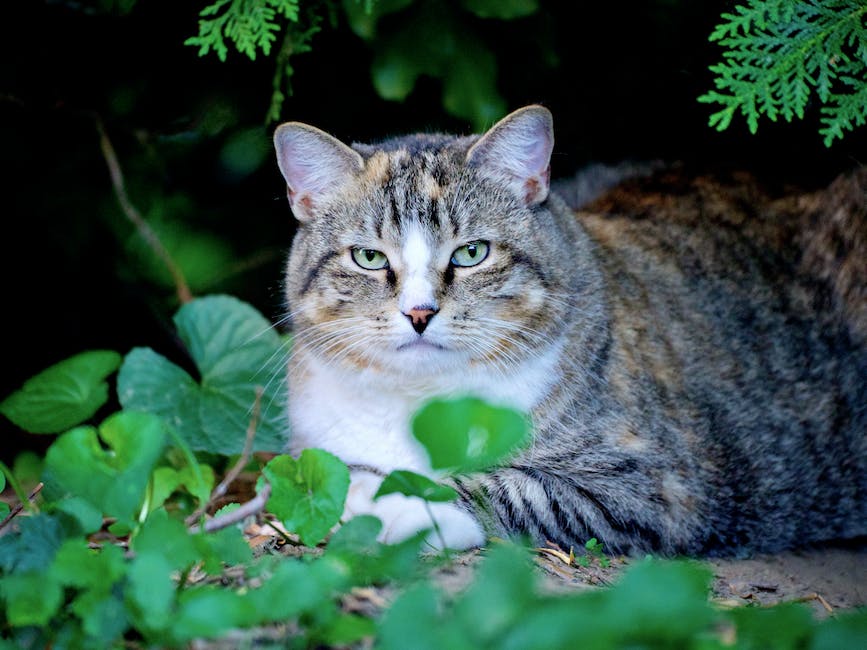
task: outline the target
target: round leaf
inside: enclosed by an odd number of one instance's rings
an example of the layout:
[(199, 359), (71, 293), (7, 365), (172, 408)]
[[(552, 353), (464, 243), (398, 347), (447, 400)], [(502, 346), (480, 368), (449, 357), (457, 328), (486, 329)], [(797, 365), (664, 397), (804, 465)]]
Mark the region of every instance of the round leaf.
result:
[(404, 470), (396, 470), (384, 478), (373, 499), (390, 494), (397, 493), (412, 497), (417, 497), (432, 502), (445, 502), (452, 501), (458, 498), (458, 493), (451, 487), (439, 484), (425, 476)]
[(108, 418), (99, 428), (98, 435), (109, 449), (104, 449), (97, 436), (97, 430), (92, 427), (79, 427), (64, 434), (55, 441), (46, 453), (46, 483), (53, 483), (62, 490), (86, 499), (103, 513), (116, 518), (121, 522), (130, 522), (143, 497), (151, 473), (163, 450), (165, 439), (165, 431), (159, 419), (149, 414), (132, 412), (122, 412)]
[(286, 455), (276, 456), (263, 469), (263, 474), (272, 486), (272, 493), (266, 506), (268, 510), (280, 518), (288, 530), (296, 532), (307, 546), (313, 546), (320, 542), (340, 519), (349, 485), (349, 470), (337, 457), (321, 449), (305, 449), (298, 460)]
[(511, 409), (492, 406), (476, 398), (464, 398), (455, 400), (439, 400), (431, 402), (420, 410), (413, 419), (412, 426), (413, 434), (428, 451), (432, 468), (466, 472), (486, 469), (501, 463), (530, 441), (528, 421), (524, 416)]
[(199, 371), (201, 379), (198, 383), (184, 370), (148, 348), (136, 348), (128, 354), (118, 375), (118, 395), (124, 408), (152, 413), (159, 416), (193, 449), (228, 455), (241, 452), (251, 419), (257, 388), (262, 389), (254, 446), (257, 450), (278, 451), (284, 447), (288, 432), (285, 410), (284, 364), (287, 352), (279, 336), (268, 321), (252, 307), (230, 296), (211, 296), (193, 301), (183, 306), (175, 316), (177, 329)]
[(21, 389), (13, 393), (0, 403), (0, 412), (21, 428), (31, 433), (59, 433), (79, 424), (93, 416), (108, 399), (108, 385), (104, 379), (120, 366), (121, 356), (113, 351), (98, 350), (81, 353), (55, 364), (27, 381)]

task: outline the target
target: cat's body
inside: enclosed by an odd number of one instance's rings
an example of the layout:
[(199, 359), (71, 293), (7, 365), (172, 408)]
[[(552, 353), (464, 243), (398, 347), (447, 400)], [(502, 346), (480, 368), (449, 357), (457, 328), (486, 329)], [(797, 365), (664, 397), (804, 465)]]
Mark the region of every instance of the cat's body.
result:
[(296, 337), (289, 373), (292, 450), (320, 446), (340, 456), (353, 470), (347, 511), (380, 515), (384, 540), (397, 540), (430, 525), (422, 503), (398, 495), (371, 502), (383, 474), (398, 468), (431, 474), (424, 454), (409, 434), (409, 416), (429, 398), (467, 393), (527, 411), (533, 416), (534, 442), (505, 468), (454, 480), (462, 503), (436, 506), (434, 513), (450, 546), (481, 545), (486, 533), (525, 532), (568, 548), (595, 536), (613, 551), (699, 554), (777, 549), (802, 543), (867, 534), (867, 175), (863, 171), (838, 182), (835, 191), (772, 202), (745, 182), (727, 187), (701, 178), (688, 186), (626, 183), (576, 214), (548, 189), (548, 162), (552, 145), (550, 115), (538, 106), (510, 115), (482, 137), (413, 136), (353, 150), (313, 128), (291, 123), (279, 129), (274, 139), (299, 227), (287, 271), (287, 291)]

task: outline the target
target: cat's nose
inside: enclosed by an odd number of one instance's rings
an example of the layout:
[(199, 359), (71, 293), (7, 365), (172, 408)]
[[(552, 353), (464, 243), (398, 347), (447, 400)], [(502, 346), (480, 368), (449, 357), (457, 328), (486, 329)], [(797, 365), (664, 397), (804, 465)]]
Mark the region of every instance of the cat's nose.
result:
[(437, 308), (427, 305), (417, 306), (404, 313), (404, 315), (410, 320), (413, 327), (418, 334), (422, 334), (426, 328), (431, 318), (439, 311)]

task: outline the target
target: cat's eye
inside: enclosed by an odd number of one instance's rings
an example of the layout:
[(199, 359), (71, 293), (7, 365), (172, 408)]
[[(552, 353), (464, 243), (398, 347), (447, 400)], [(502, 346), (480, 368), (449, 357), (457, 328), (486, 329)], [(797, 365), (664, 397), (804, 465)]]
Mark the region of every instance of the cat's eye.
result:
[(352, 248), (351, 253), (352, 259), (361, 267), (368, 270), (378, 270), (388, 268), (388, 260), (385, 254), (377, 250), (364, 248)]
[(482, 241), (475, 241), (466, 244), (458, 248), (452, 253), (451, 264), (460, 267), (471, 267), (479, 264), (488, 256), (489, 250), (489, 243)]

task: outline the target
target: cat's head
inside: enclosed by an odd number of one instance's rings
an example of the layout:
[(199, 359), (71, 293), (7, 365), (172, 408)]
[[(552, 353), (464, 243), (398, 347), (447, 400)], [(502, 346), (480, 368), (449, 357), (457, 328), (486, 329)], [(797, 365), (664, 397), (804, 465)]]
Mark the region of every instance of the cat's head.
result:
[(300, 123), (282, 124), (274, 134), (278, 163), (288, 187), (289, 202), (299, 224), (287, 271), (287, 294), (298, 348), (327, 362), (352, 368), (370, 368), (394, 374), (420, 375), (491, 366), (505, 372), (549, 346), (564, 315), (562, 256), (569, 254), (568, 243), (558, 236), (557, 219), (546, 206), (553, 135), (551, 114), (539, 105), (513, 112), (481, 136), (414, 135), (374, 145), (346, 145), (322, 131)]

